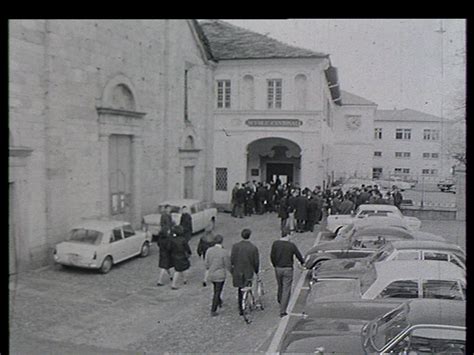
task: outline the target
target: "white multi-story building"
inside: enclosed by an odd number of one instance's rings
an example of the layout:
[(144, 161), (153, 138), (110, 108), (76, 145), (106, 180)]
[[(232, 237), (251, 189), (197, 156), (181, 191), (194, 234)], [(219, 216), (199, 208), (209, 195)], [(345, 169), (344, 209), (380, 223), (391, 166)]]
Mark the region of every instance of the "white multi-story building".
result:
[(372, 140), (373, 140), (373, 177), (387, 177), (398, 176), (408, 179), (412, 178), (418, 180), (422, 178), (426, 181), (435, 181), (450, 174), (453, 163), (451, 159), (446, 159), (443, 146), (443, 133), (442, 118), (410, 109), (395, 110), (377, 110), (375, 116)]
[[(215, 90), (214, 115), (214, 157), (215, 171), (214, 200), (219, 203), (229, 203), (230, 191), (236, 182), (255, 181), (270, 181), (279, 179), (283, 182), (289, 181), (302, 187), (323, 186), (336, 176), (343, 167), (359, 174), (370, 174), (372, 148), (369, 142), (375, 108), (375, 104), (340, 90), (336, 69), (332, 66), (328, 55), (290, 46), (267, 37), (220, 21), (202, 22), (201, 24), (217, 64), (214, 72)], [(363, 163), (359, 156), (369, 157)]]

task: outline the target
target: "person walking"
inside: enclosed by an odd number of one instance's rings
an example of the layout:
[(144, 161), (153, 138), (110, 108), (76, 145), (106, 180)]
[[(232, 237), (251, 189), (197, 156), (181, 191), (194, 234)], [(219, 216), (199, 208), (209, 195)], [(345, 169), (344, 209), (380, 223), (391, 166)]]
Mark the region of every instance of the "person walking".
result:
[(317, 213), (318, 209), (318, 203), (314, 195), (311, 195), (309, 201), (308, 199), (307, 213), (306, 226), (305, 226), (307, 231), (313, 232), (314, 230), (314, 226), (317, 221), (317, 217), (318, 217)]
[(399, 210), (403, 199), (403, 197), (397, 186), (394, 185), (393, 187), (393, 191), (392, 195), (393, 199), (393, 203)]
[(295, 217), (297, 222), (296, 231), (298, 233), (303, 233), (307, 217), (307, 211), (308, 201), (306, 197), (302, 194), (300, 193), (297, 197), (295, 201), (296, 206), (295, 211)]
[(231, 263), (231, 270), (233, 281), (233, 286), (238, 288), (238, 306), (239, 314), (243, 315), (242, 303), (243, 295), (242, 288), (249, 286), (252, 282), (254, 277), (259, 271), (259, 252), (257, 247), (249, 241), (251, 234), (251, 229), (243, 229), (241, 233), (242, 240), (232, 246), (230, 259)]
[(205, 266), (208, 273), (208, 280), (213, 283), (214, 288), (213, 291), (213, 296), (211, 310), (211, 316), (218, 316), (217, 310), (218, 308), (222, 307), (223, 304), (221, 296), (226, 278), (227, 271), (230, 272), (231, 268), (230, 257), (227, 251), (222, 247), (223, 240), (223, 236), (219, 234), (215, 236), (215, 245), (208, 249), (205, 258)]
[(244, 209), (246, 194), (245, 196), (245, 191), (243, 187), (239, 187), (239, 188), (236, 192), (235, 203), (236, 201), (236, 217), (239, 218), (244, 218)]
[(173, 220), (172, 221), (171, 210), (171, 206), (169, 205), (165, 205), (164, 210), (165, 211), (161, 214), (160, 221), (160, 232), (165, 234), (169, 236), (170, 234), (171, 229), (175, 224)]
[(174, 280), (173, 279), (170, 269), (174, 267), (171, 257), (170, 234), (166, 233), (162, 230), (161, 230), (158, 236), (157, 244), (159, 248), (159, 265), (160, 273), (158, 279), (157, 286), (164, 286), (164, 278), (167, 273), (169, 276), (170, 280)]
[(289, 209), (288, 202), (288, 198), (285, 196), (283, 196), (280, 200), (279, 205), (278, 216), (281, 220), (281, 230), (283, 230), (283, 228), (287, 226), (288, 216), (289, 218), (288, 207)]
[(186, 272), (190, 267), (190, 263), (189, 258), (192, 252), (187, 241), (184, 237), (183, 232), (183, 228), (180, 226), (174, 226), (172, 229), (172, 236), (170, 240), (170, 252), (171, 260), (174, 266), (175, 271), (171, 287), (174, 291), (178, 289), (178, 281), (182, 275), (184, 279), (182, 283), (187, 284), (187, 277)]
[(272, 245), (270, 257), (272, 265), (275, 269), (275, 274), (278, 288), (277, 291), (277, 300), (280, 305), (280, 317), (283, 317), (287, 315), (287, 309), (291, 294), (291, 290), (293, 279), (293, 270), (294, 258), (296, 257), (302, 266), (304, 263), (304, 259), (296, 245), (289, 240), (290, 231), (286, 228), (285, 228), (283, 237), (279, 240), (274, 241)]
[[(197, 252), (198, 256), (205, 260), (207, 250), (213, 246), (214, 246), (214, 236), (212, 232), (212, 228), (209, 226), (207, 226), (204, 233), (201, 237), (198, 244), (196, 252)], [(208, 279), (208, 275), (207, 268), (204, 273), (203, 284), (204, 287), (208, 286), (207, 285)]]
[(159, 251), (159, 263), (160, 273), (158, 279), (157, 286), (163, 286), (165, 274), (169, 275), (170, 280), (172, 280), (172, 275), (170, 269), (174, 267), (171, 259), (170, 250), (170, 241), (171, 229), (174, 224), (171, 215), (171, 206), (165, 204), (164, 211), (161, 215), (160, 220), (160, 231), (158, 235), (157, 244)]
[(232, 190), (231, 197), (231, 203), (232, 207), (231, 216), (236, 217), (237, 217), (236, 212), (237, 207), (236, 194), (240, 187), (240, 184), (237, 182)]
[(183, 228), (183, 234), (187, 241), (189, 242), (192, 236), (192, 218), (189, 212), (189, 208), (187, 206), (183, 206), (181, 210), (181, 215), (180, 224)]

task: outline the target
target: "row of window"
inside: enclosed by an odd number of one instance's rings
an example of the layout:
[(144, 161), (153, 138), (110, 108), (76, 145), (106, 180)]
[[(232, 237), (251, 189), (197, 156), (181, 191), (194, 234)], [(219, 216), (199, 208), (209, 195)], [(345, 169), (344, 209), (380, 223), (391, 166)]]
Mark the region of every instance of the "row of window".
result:
[[(395, 131), (395, 140), (411, 140), (412, 129), (402, 128), (397, 128)], [(438, 141), (440, 136), (439, 134), (439, 130), (435, 129), (423, 129), (423, 140)], [(374, 139), (381, 140), (383, 136), (383, 128), (374, 128)]]
[[(439, 153), (434, 153), (424, 152), (426, 153), (422, 153), (423, 160), (424, 159), (438, 159), (439, 157)], [(395, 158), (409, 158), (411, 157), (411, 153), (409, 152), (394, 152)], [(374, 157), (382, 157), (382, 152), (380, 151), (374, 151)]]
[[(410, 174), (411, 171), (410, 168), (406, 168), (396, 167), (398, 168), (394, 168), (394, 173), (397, 175), (403, 175)], [(422, 169), (420, 174), (424, 175), (437, 176), (438, 174), (438, 170), (436, 169)], [(377, 167), (373, 168), (373, 177), (378, 179), (381, 175), (382, 177), (383, 169), (383, 168), (382, 168)]]
[[(282, 109), (282, 79), (267, 79), (267, 109)], [(217, 80), (217, 108), (224, 109), (230, 109), (232, 105), (231, 102), (231, 80)]]

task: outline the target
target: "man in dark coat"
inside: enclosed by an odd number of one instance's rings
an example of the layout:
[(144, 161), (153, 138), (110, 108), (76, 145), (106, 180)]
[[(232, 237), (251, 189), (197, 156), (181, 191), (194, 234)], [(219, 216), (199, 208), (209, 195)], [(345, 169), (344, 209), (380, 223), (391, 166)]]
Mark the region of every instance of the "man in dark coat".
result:
[(306, 222), (307, 214), (307, 209), (308, 201), (306, 197), (301, 194), (296, 198), (295, 203), (295, 218), (297, 222), (296, 230), (299, 234), (304, 232), (304, 226)]
[(160, 233), (163, 233), (167, 235), (170, 235), (171, 229), (174, 224), (171, 214), (171, 207), (170, 205), (166, 205), (164, 209), (164, 211), (161, 215), (160, 220)]
[(183, 234), (183, 228), (180, 226), (174, 226), (172, 229), (172, 236), (170, 240), (170, 252), (171, 260), (174, 266), (175, 271), (171, 288), (175, 290), (178, 289), (177, 285), (179, 277), (180, 278), (182, 274), (184, 277), (184, 284), (188, 283), (187, 282), (187, 276), (184, 272), (190, 268), (190, 263), (189, 258), (192, 253), (188, 243)]
[(183, 232), (184, 236), (188, 242), (189, 242), (192, 236), (192, 218), (189, 212), (189, 210), (187, 206), (183, 206), (181, 210), (181, 215), (180, 224), (183, 228)]
[(351, 199), (349, 194), (346, 194), (342, 203), (340, 204), (339, 209), (341, 215), (346, 215), (350, 214), (354, 211), (355, 207), (355, 205)]
[(236, 198), (236, 194), (240, 187), (240, 184), (238, 183), (237, 182), (232, 190), (231, 200), (232, 210), (231, 215), (234, 217), (236, 217), (236, 209), (237, 205)]
[(367, 188), (365, 187), (362, 191), (358, 197), (358, 199), (357, 204), (359, 205), (368, 203), (369, 199), (371, 196), (371, 194), (369, 193)]
[(241, 187), (237, 190), (235, 199), (236, 205), (236, 217), (241, 218), (245, 217), (244, 216), (245, 193), (244, 189)]
[[(196, 250), (199, 257), (201, 257), (205, 260), (207, 250), (212, 247), (214, 246), (215, 242), (214, 235), (212, 232), (212, 228), (209, 226), (207, 226), (204, 233), (201, 237), (200, 239)], [(208, 280), (208, 276), (207, 269), (204, 274), (203, 282), (203, 286), (206, 287), (207, 285)]]
[(243, 240), (233, 245), (231, 251), (231, 271), (233, 279), (233, 286), (238, 288), (238, 304), (239, 314), (243, 316), (242, 303), (243, 293), (241, 288), (249, 286), (252, 282), (254, 275), (259, 273), (259, 252), (256, 246), (249, 241), (251, 230), (245, 229), (240, 233)]
[(287, 224), (288, 216), (289, 218), (289, 214), (288, 207), (289, 209), (288, 202), (288, 198), (287, 196), (283, 196), (280, 200), (278, 214), (278, 216), (281, 220), (281, 229), (285, 228)]
[(393, 186), (393, 191), (392, 196), (393, 198), (393, 202), (396, 207), (400, 209), (401, 204), (403, 199), (403, 197), (398, 188), (396, 187), (398, 186)]
[(164, 277), (167, 272), (171, 281), (172, 279), (170, 269), (174, 267), (171, 257), (170, 247), (170, 235), (161, 231), (158, 236), (157, 244), (159, 248), (159, 264), (160, 272), (157, 284), (157, 286), (164, 286)]
[(266, 197), (267, 197), (267, 191), (265, 187), (261, 184), (258, 185), (256, 194), (257, 198), (257, 214), (262, 214), (264, 213)]
[(307, 212), (306, 226), (306, 230), (312, 232), (314, 231), (314, 226), (317, 221), (317, 211), (319, 207), (314, 195), (312, 195), (308, 201)]

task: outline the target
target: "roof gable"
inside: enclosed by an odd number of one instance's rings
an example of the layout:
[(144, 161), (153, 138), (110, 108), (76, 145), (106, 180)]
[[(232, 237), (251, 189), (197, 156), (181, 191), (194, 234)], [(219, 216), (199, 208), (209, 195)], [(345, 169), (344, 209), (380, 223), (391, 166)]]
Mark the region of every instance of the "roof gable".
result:
[(400, 110), (395, 109), (391, 110), (376, 110), (375, 121), (408, 121), (413, 122), (411, 121), (428, 122), (440, 122), (441, 118), (433, 115), (411, 109), (404, 109)]
[(341, 90), (341, 98), (342, 104), (343, 106), (347, 105), (368, 106), (377, 106), (377, 104), (373, 102), (361, 97), (348, 92), (343, 90)]
[(277, 40), (255, 32), (218, 20), (206, 21), (198, 22), (208, 40), (212, 54), (216, 60), (245, 59), (293, 58), (327, 58), (328, 54), (313, 51), (288, 45)]

